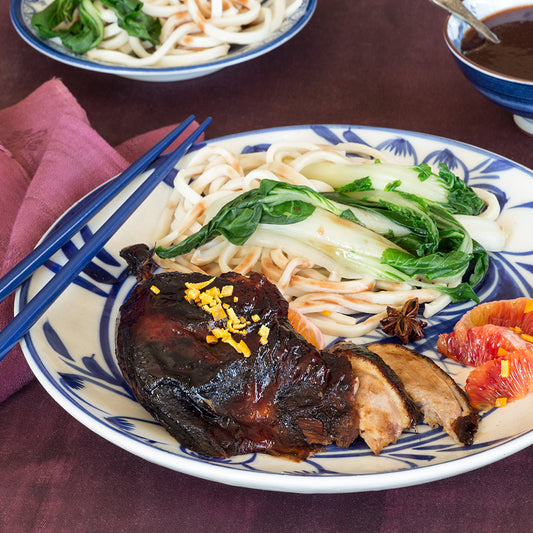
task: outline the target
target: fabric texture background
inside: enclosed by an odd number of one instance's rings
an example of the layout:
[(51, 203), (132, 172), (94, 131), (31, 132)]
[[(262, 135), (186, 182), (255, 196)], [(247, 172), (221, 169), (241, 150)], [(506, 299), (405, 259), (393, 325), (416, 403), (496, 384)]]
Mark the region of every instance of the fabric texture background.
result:
[[(151, 131), (124, 142), (114, 149), (90, 125), (86, 113), (61, 81), (52, 78), (20, 102), (0, 112), (0, 264), (3, 275), (31, 251), (41, 237), (63, 212), (91, 190), (119, 173), (171, 130), (171, 126)], [(18, 345), (2, 360), (0, 375), (0, 403), (34, 377)], [(14, 294), (0, 304), (0, 328), (4, 327), (13, 316)]]

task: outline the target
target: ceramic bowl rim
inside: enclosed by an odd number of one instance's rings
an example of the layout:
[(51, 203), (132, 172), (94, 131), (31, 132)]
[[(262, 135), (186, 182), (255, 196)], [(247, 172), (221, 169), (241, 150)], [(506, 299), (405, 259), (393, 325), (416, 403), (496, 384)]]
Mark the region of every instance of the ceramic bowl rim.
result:
[[(462, 54), (452, 42), (449, 35), (450, 24), (453, 18), (457, 18), (453, 15), (449, 15), (446, 19), (444, 25), (444, 38), (446, 44), (454, 56), (462, 63), (471, 69), (475, 70), (491, 78), (505, 83), (518, 84), (526, 86), (533, 86), (533, 80), (528, 80), (500, 73), (482, 66), (474, 62)], [(506, 9), (504, 8), (492, 12), (495, 14)], [(533, 1), (529, 4), (525, 4), (524, 7), (527, 5), (533, 5)]]

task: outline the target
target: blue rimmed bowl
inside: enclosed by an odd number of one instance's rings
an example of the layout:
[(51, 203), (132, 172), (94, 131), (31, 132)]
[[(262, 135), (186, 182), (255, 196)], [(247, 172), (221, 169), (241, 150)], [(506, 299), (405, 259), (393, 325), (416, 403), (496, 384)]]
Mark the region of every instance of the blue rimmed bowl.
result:
[[(461, 42), (465, 33), (470, 27), (467, 23), (452, 14), (447, 20), (445, 27), (445, 40), (447, 45), (463, 74), (480, 93), (512, 114), (517, 125), (526, 133), (533, 135), (533, 82), (499, 73), (479, 65), (470, 60), (461, 53)], [(464, 4), (478, 19), (483, 19), (499, 12), (514, 8), (533, 5), (533, 0), (464, 0)]]
[(64, 46), (56, 39), (44, 39), (39, 36), (31, 23), (32, 16), (50, 4), (52, 0), (11, 0), (10, 14), (13, 25), (20, 37), (28, 44), (42, 54), (64, 64), (80, 69), (114, 75), (135, 80), (151, 82), (176, 82), (210, 75), (222, 69), (234, 66), (256, 58), (267, 53), (284, 44), (296, 35), (309, 21), (315, 11), (317, 0), (303, 0), (291, 15), (287, 17), (279, 28), (261, 41), (247, 45), (235, 45), (231, 47), (227, 55), (217, 59), (188, 66), (176, 67), (159, 67), (155, 66), (139, 67), (130, 67), (117, 65), (89, 59), (86, 55), (76, 54)]

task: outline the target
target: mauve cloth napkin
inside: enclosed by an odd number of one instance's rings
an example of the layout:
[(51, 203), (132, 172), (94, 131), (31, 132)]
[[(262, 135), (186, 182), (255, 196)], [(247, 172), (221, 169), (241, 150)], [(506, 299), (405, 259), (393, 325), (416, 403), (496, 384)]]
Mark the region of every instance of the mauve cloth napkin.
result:
[[(91, 127), (85, 112), (60, 80), (54, 79), (43, 85), (19, 103), (0, 112), (0, 272), (4, 274), (31, 251), (42, 235), (61, 214), (86, 193), (123, 170), (172, 129), (170, 126), (143, 134), (113, 148)], [(34, 378), (18, 344), (0, 363), (0, 402)], [(0, 328), (4, 327), (13, 316), (13, 295), (0, 305)], [(192, 130), (194, 123), (182, 137)]]

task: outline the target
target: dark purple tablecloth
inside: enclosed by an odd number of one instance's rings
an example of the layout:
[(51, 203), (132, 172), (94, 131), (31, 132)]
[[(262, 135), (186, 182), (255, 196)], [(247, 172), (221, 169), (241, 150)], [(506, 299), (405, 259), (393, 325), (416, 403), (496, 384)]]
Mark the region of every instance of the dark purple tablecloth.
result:
[[(4, 16), (0, 17), (0, 109), (14, 104), (51, 78), (59, 76), (86, 111), (92, 126), (113, 146), (143, 132), (177, 122), (190, 113), (215, 118), (207, 137), (272, 126), (314, 123), (347, 123), (406, 129), (448, 137), (490, 150), (533, 168), (533, 140), (517, 130), (510, 116), (474, 91), (458, 71), (441, 38), (445, 14), (427, 0), (320, 0), (314, 18), (294, 39), (267, 55), (204, 78), (177, 83), (151, 84), (77, 70), (44, 57), (24, 43), (12, 28), (8, 15), (9, 0), (0, 0)], [(72, 418), (34, 381), (0, 405), (0, 532), (31, 531), (144, 531), (217, 532), (368, 531), (395, 532), (419, 531), (452, 532), (531, 531), (533, 489), (533, 452), (530, 448), (473, 472), (419, 486), (377, 492), (333, 495), (304, 495), (261, 491), (227, 486), (183, 475), (152, 464), (109, 443)]]

